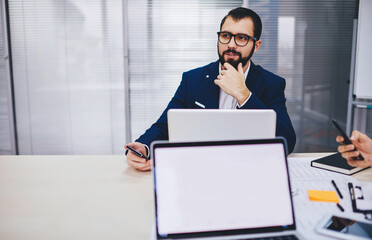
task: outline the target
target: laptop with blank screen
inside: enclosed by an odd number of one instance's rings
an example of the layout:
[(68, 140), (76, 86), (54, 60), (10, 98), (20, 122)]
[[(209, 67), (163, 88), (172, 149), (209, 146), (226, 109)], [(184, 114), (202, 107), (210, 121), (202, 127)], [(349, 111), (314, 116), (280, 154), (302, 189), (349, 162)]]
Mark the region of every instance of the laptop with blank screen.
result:
[(275, 138), (276, 122), (276, 114), (274, 110), (268, 109), (253, 109), (245, 110), (241, 109), (237, 110), (225, 109), (170, 109), (167, 114), (168, 124), (169, 141), (184, 141), (233, 140)]
[(155, 198), (156, 232), (157, 239), (202, 238), (215, 239), (244, 239), (279, 236), (283, 239), (301, 239), (296, 231), (295, 220), (287, 162), (285, 151), (285, 141), (282, 137), (273, 139), (221, 141), (207, 142), (176, 142), (154, 141), (151, 146), (153, 159), (153, 171)]

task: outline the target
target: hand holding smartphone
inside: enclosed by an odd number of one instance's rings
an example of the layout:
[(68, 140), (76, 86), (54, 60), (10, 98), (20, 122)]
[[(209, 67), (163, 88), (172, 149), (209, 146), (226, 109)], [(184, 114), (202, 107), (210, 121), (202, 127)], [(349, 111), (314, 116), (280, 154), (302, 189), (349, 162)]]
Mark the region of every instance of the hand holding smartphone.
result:
[[(334, 126), (339, 132), (344, 139), (343, 144), (345, 145), (352, 144), (351, 140), (349, 138), (343, 130), (339, 125), (337, 121), (334, 119), (331, 120)], [(359, 156), (353, 159), (356, 160), (364, 160), (363, 156), (360, 153)], [(353, 149), (356, 150), (356, 148)]]

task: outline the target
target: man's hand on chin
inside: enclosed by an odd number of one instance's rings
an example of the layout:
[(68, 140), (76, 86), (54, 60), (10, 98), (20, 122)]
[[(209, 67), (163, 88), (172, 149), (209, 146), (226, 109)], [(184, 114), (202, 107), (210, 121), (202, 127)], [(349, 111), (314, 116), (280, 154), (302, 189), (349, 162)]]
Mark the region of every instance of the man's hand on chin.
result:
[(237, 70), (230, 64), (226, 62), (223, 66), (220, 75), (218, 75), (216, 80), (214, 81), (216, 85), (217, 85), (226, 93), (237, 99), (237, 100), (240, 106), (241, 105), (246, 101), (250, 94), (250, 90), (246, 87), (245, 82), (245, 77), (242, 65), (243, 64), (239, 62)]

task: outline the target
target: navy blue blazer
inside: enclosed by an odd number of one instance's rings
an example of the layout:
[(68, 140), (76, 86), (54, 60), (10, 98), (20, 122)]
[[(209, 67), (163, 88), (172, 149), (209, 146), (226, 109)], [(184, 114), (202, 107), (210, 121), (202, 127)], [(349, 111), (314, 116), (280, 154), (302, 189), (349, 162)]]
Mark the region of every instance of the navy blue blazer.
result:
[[(190, 109), (201, 108), (194, 103), (196, 101), (204, 105), (206, 109), (219, 109), (219, 98), (220, 88), (214, 82), (219, 73), (219, 60), (205, 66), (188, 71), (183, 73), (182, 80), (175, 94), (158, 120), (142, 135), (135, 142), (140, 142), (149, 146), (154, 140), (168, 140), (167, 112), (169, 109), (178, 108)], [(240, 109), (272, 109), (277, 113), (276, 136), (281, 136), (287, 139), (289, 154), (293, 151), (296, 141), (296, 136), (286, 108), (284, 91), (286, 83), (284, 79), (264, 69), (260, 65), (255, 65), (251, 62), (250, 69), (246, 81), (246, 85), (252, 93), (250, 98)]]

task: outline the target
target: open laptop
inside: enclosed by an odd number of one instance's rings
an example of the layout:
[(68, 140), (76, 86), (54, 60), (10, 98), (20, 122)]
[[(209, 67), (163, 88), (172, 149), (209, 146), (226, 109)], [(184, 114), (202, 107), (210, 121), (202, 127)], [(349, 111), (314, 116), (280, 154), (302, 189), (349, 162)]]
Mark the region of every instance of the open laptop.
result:
[(151, 145), (153, 157), (153, 170), (155, 197), (156, 235), (158, 239), (200, 238), (215, 239), (246, 239), (277, 236), (298, 236), (290, 239), (301, 239), (296, 230), (295, 220), (287, 162), (285, 151), (285, 141), (282, 137), (274, 139), (248, 140), (205, 142), (191, 142), (187, 143), (156, 141)]
[(225, 109), (170, 109), (167, 114), (168, 122), (169, 141), (186, 141), (231, 140), (258, 139), (271, 138), (275, 138), (276, 122), (276, 115), (275, 111), (270, 109), (254, 110), (245, 110), (241, 109), (237, 110)]

